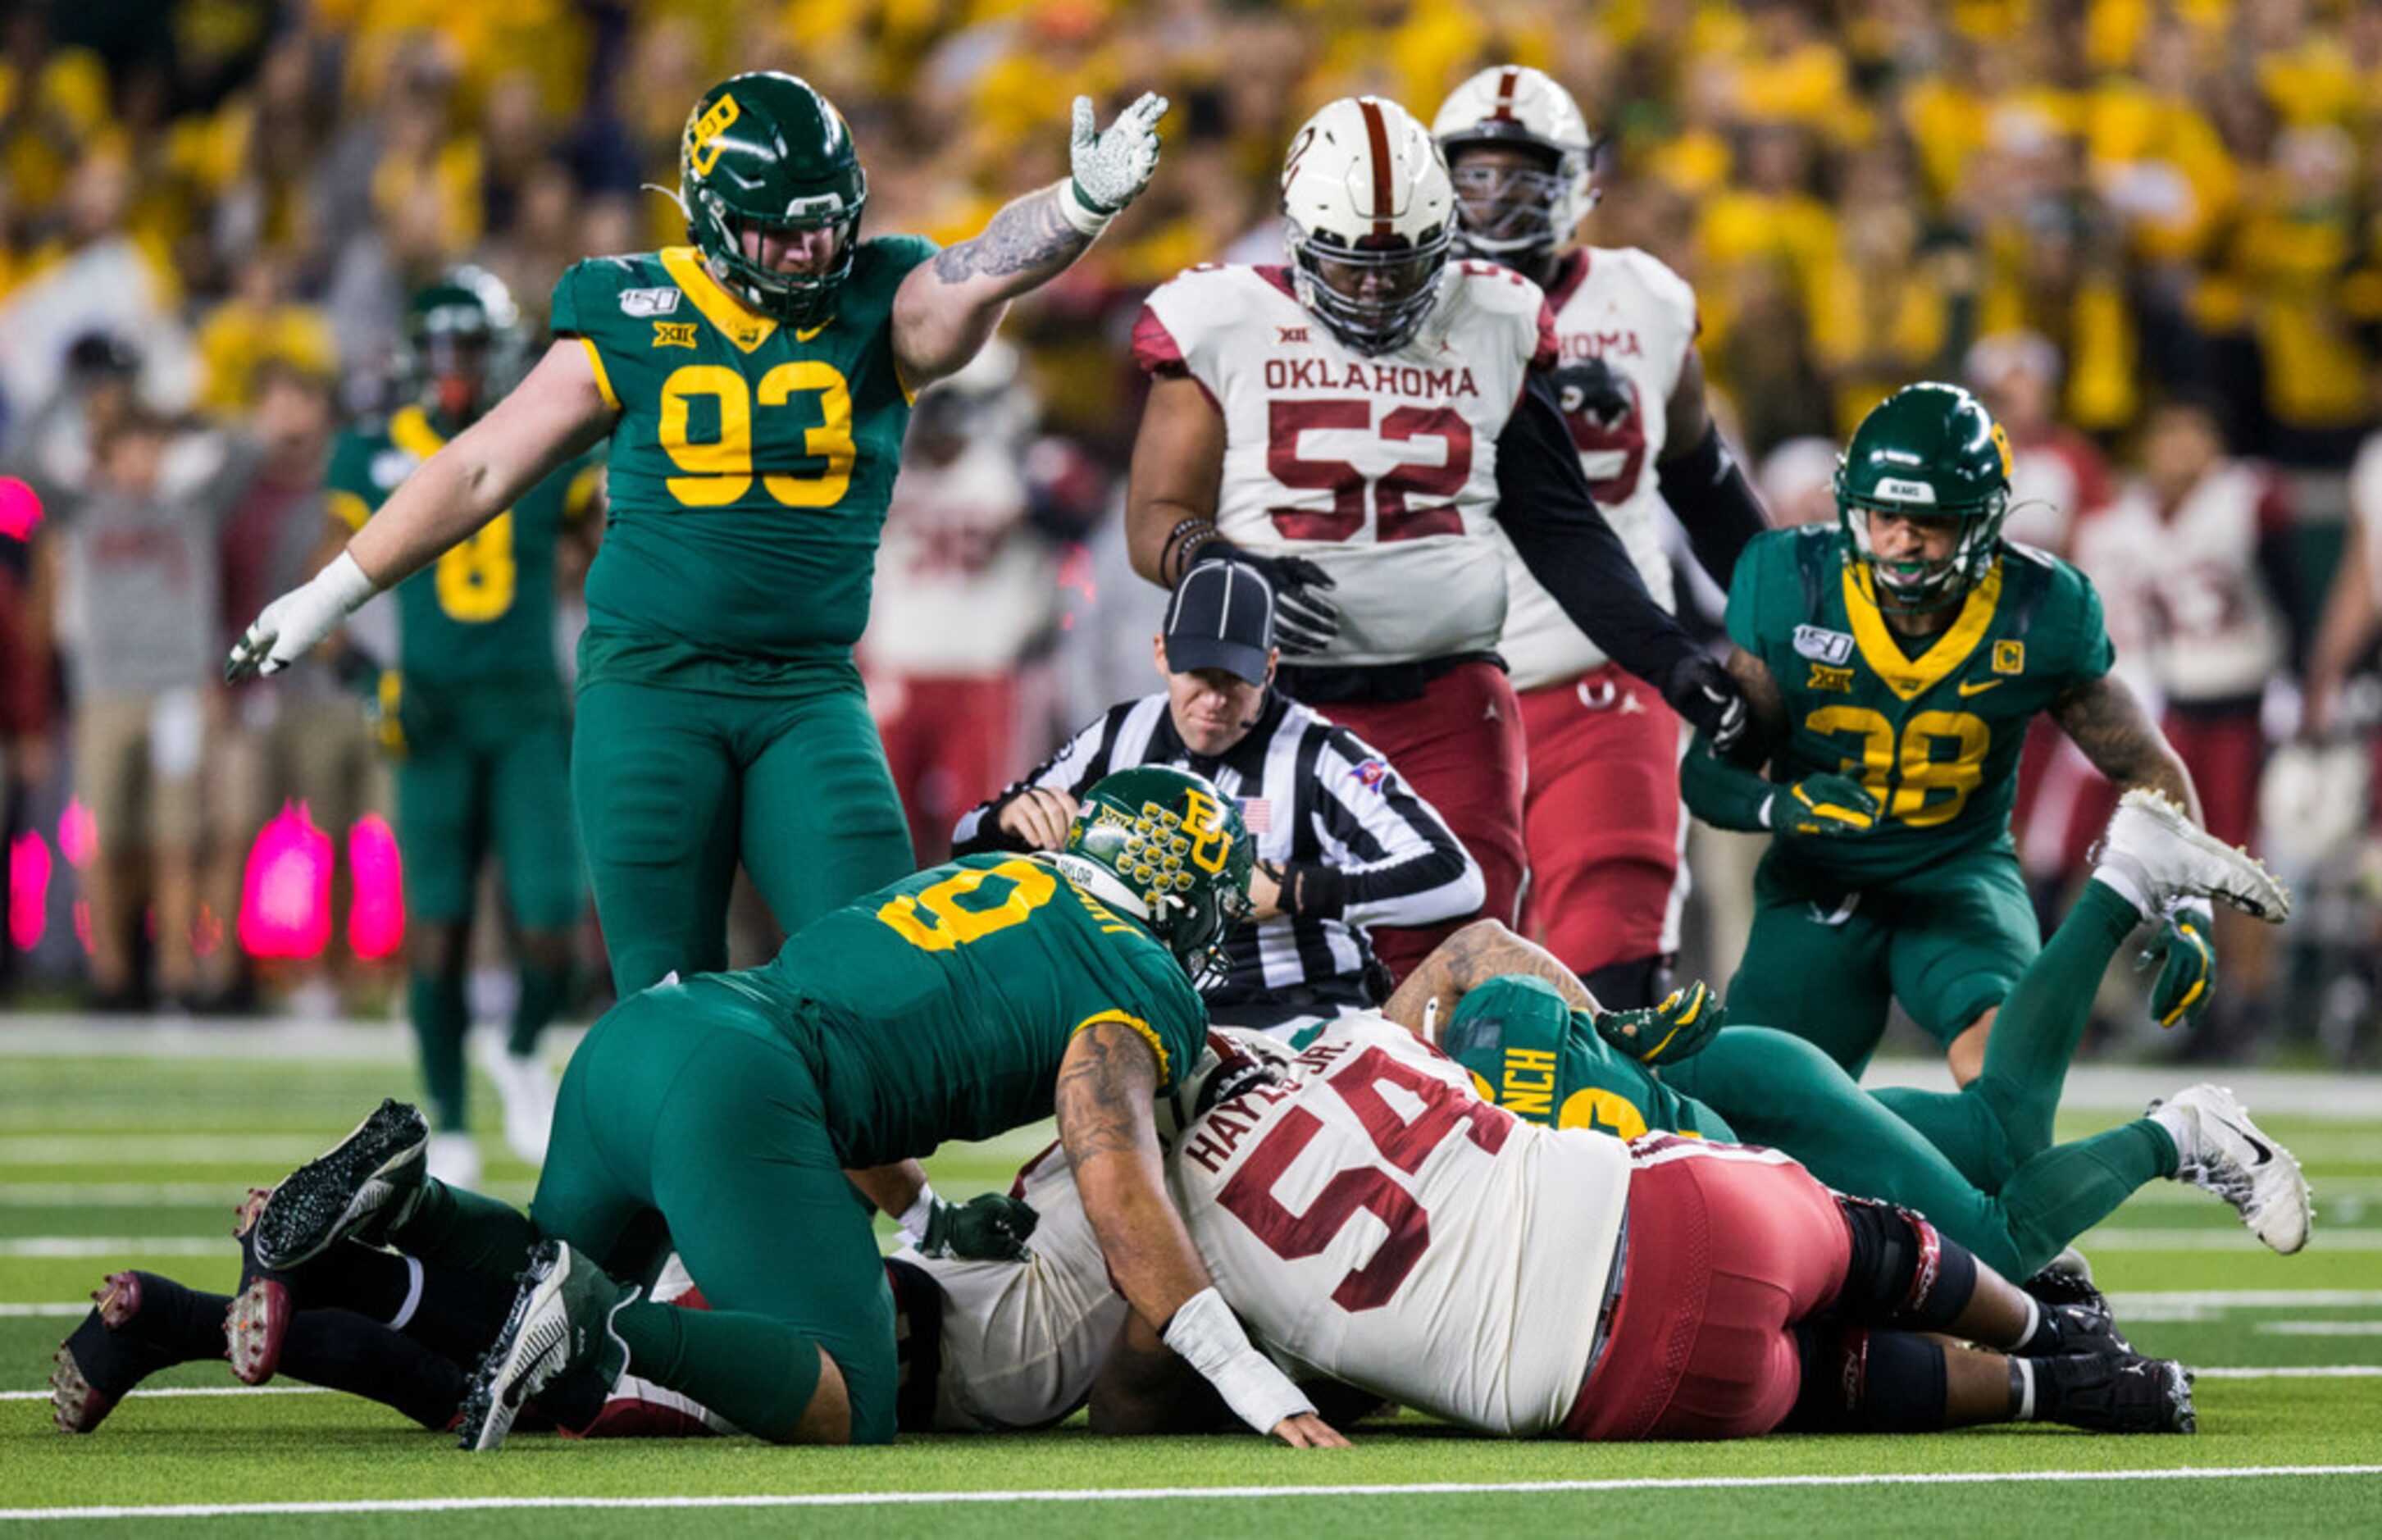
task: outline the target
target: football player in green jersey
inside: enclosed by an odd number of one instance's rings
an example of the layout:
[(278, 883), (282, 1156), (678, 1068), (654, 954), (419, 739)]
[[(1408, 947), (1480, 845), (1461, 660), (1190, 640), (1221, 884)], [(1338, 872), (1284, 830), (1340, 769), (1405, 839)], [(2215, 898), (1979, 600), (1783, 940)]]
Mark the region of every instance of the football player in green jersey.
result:
[[(2041, 946), (2008, 828), (2022, 741), (2034, 716), (2046, 713), (2114, 782), (2162, 791), (2199, 816), (2190, 775), (2139, 702), (2109, 671), (2113, 655), (2092, 584), (2068, 563), (1999, 537), (2009, 498), (2010, 449), (1999, 426), (1967, 390), (1931, 382), (1899, 389), (1864, 419), (1844, 454), (1836, 484), (1839, 524), (1774, 531), (1749, 544), (1730, 585), (1730, 668), (1757, 710), (1750, 745), (1725, 758), (1700, 739), (1682, 767), (1686, 802), (1706, 822), (1774, 836), (1756, 878), (1756, 919), (1728, 999), (1740, 1016), (1808, 1038), (1856, 1077), (1874, 1049), (1893, 999), (1945, 1046), (1956, 1081), (1967, 1087), (1987, 1069), (1994, 1012)], [(2195, 903), (2167, 915), (2156, 948), (2167, 959), (2153, 1006), (2168, 1023), (2204, 1008), (2214, 973), (2207, 907)]]
[(1074, 106), (1072, 179), (1012, 201), (975, 238), (942, 251), (914, 236), (860, 237), (868, 188), (846, 121), (822, 95), (793, 76), (734, 76), (698, 100), (681, 142), (681, 190), (691, 245), (577, 265), (558, 284), (552, 314), (557, 340), (517, 390), (426, 464), (313, 583), (273, 602), (232, 651), (229, 673), (270, 672), (306, 652), (360, 603), (480, 529), (554, 468), (608, 437), (610, 527), (588, 580), (589, 628), (583, 641), (571, 768), (578, 817), (618, 989), (623, 997), (677, 971), (724, 967), (726, 900), (740, 859), (787, 931), (912, 869), (906, 828), (850, 652), (866, 620), (873, 561), (914, 393), (961, 368), (986, 342), (1010, 302), (1062, 273), (1152, 177), (1164, 99), (1146, 94), (1099, 132), (1088, 98)]
[[(506, 1052), (490, 1066), (504, 1100), (506, 1140), (523, 1160), (543, 1159), (553, 1089), (534, 1053), (538, 1034), (564, 1002), (571, 983), (572, 932), (584, 906), (584, 882), (567, 801), (571, 714), (555, 652), (556, 555), (562, 541), (595, 547), (601, 464), (583, 461), (559, 467), (397, 592), (400, 639), (398, 667), (381, 679), (382, 740), (398, 757), (399, 831), (409, 913), (409, 997), (435, 1128), (429, 1158), (441, 1176), (466, 1183), (477, 1180), (478, 1156), (465, 1120), (466, 960), (478, 879), (489, 856), (500, 859), (521, 981)], [(347, 535), (362, 530), (411, 475), (493, 402), (520, 348), (517, 308), (498, 279), (479, 268), (459, 268), (412, 298), (407, 325), (416, 400), (340, 437), (329, 465), (326, 507)]]
[(2273, 922), (2288, 911), (2289, 896), (2258, 862), (2205, 834), (2159, 794), (2136, 790), (2122, 799), (2084, 894), (2004, 1002), (1994, 1046), (2025, 1043), (2043, 1078), (2027, 1094), (1979, 1098), (1994, 1117), (1994, 1168), (1972, 1174), (1808, 1041), (1729, 1016), (1699, 982), (1653, 1009), (1603, 1012), (1550, 955), (1490, 921), (1457, 934), (1392, 999), (1387, 1014), (1436, 1043), (1470, 1071), (1482, 1096), (1533, 1122), (1599, 1129), (1629, 1140), (1654, 1129), (1768, 1145), (1792, 1155), (1829, 1187), (1915, 1208), (2008, 1277), (2027, 1278), (2149, 1180), (2168, 1177), (2222, 1195), (2268, 1246), (2289, 1254), (2306, 1244), (2311, 1216), (2308, 1187), (2295, 1159), (2250, 1123), (2228, 1090), (2205, 1083), (2186, 1089), (2143, 1117), (2085, 1139), (2055, 1145), (2052, 1124), (2067, 1065), (2102, 972), (2139, 920), (2176, 897), (2214, 898)]
[[(387, 1242), (426, 1262), (491, 1273), (531, 1267), (463, 1409), (464, 1448), (495, 1448), (525, 1398), (546, 1392), (552, 1404), (628, 1371), (684, 1393), (754, 1435), (780, 1441), (881, 1443), (894, 1435), (897, 1369), (892, 1300), (856, 1183), (890, 1214), (907, 1206), (923, 1186), (913, 1161), (947, 1139), (978, 1139), (1052, 1115), (1118, 1289), (1252, 1426), (1301, 1446), (1342, 1441), (1246, 1337), (1213, 1288), (1164, 1189), (1152, 1107), (1204, 1048), (1207, 1021), (1192, 979), (1220, 963), (1224, 931), (1246, 912), (1254, 853), (1234, 806), (1201, 777), (1142, 766), (1094, 785), (1059, 852), (972, 856), (906, 879), (821, 918), (765, 967), (668, 982), (632, 996), (596, 1023), (565, 1075), (549, 1152), (529, 1214), (423, 1176), (420, 1116), (388, 1103), (337, 1149), (280, 1183), (250, 1227), (255, 1265), (294, 1269), (349, 1235)], [(700, 1312), (645, 1302), (608, 1274), (643, 1275), (662, 1228), (712, 1309)]]

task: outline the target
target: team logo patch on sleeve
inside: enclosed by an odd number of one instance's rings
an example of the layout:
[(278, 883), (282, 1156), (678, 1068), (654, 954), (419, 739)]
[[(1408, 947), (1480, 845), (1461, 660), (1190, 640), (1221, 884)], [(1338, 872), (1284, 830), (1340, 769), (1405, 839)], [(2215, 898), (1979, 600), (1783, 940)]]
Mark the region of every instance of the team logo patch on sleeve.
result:
[(1388, 768), (1383, 760), (1377, 758), (1361, 762), (1351, 769), (1349, 775), (1369, 789), (1378, 791), (1388, 773)]
[(651, 344), (654, 348), (679, 347), (693, 349), (697, 347), (697, 323), (656, 320), (653, 324), (656, 332)]
[(1855, 644), (1852, 634), (1809, 624), (1799, 624), (1794, 631), (1793, 647), (1799, 655), (1818, 662), (1833, 665), (1842, 665), (1851, 658)]
[(1852, 693), (1856, 671), (1849, 667), (1837, 668), (1813, 662), (1807, 687), (1814, 692)]
[(676, 313), (682, 299), (681, 291), (674, 288), (661, 287), (623, 290), (619, 296), (620, 308), (624, 314), (636, 318), (654, 318)]

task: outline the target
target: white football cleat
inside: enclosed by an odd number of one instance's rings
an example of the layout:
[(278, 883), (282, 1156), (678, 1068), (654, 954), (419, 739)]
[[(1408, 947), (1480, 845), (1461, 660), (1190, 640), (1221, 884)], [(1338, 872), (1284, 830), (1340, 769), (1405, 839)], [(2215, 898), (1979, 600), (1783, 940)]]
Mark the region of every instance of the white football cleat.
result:
[(553, 1115), (555, 1085), (551, 1073), (535, 1054), (517, 1055), (497, 1047), (482, 1054), (482, 1063), (498, 1090), (503, 1112), (503, 1128), (506, 1143), (516, 1157), (532, 1165), (543, 1164)]
[(2291, 911), (2290, 893), (2254, 856), (2225, 844), (2193, 823), (2181, 807), (2160, 791), (2138, 787), (2127, 791), (2092, 856), (2095, 868), (2111, 867), (2126, 880), (2116, 884), (2122, 891), (2130, 885), (2146, 916), (2158, 916), (2178, 900), (2204, 897), (2221, 902), (2266, 923), (2280, 923)]
[(483, 1168), (481, 1154), (473, 1137), (465, 1131), (442, 1131), (429, 1136), (425, 1154), (426, 1175), (445, 1185), (468, 1189), (474, 1187), (480, 1179)]
[(2307, 1242), (2313, 1216), (2312, 1193), (2297, 1159), (2253, 1123), (2229, 1089), (2204, 1082), (2189, 1087), (2162, 1103), (2154, 1103), (2147, 1115), (2166, 1127), (2176, 1143), (2179, 1160), (2176, 1178), (2217, 1194), (2238, 1210), (2245, 1225), (2274, 1250), (2286, 1255), (2299, 1251)]

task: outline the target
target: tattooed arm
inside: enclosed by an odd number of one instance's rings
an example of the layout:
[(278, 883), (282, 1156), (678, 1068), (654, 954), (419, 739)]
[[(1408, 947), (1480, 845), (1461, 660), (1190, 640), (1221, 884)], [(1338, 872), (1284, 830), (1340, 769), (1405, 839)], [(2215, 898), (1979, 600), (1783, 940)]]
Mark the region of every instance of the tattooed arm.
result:
[(2120, 788), (2147, 787), (2162, 791), (2184, 807), (2196, 823), (2203, 821), (2202, 808), (2188, 769), (2131, 691), (2113, 675), (2105, 675), (2072, 688), (2052, 704), (2049, 713), (2092, 763)]
[(1420, 1036), (1430, 1037), (1425, 1030), (1427, 1017), (1434, 1028), (1446, 1021), (1465, 993), (1494, 978), (1519, 973), (1540, 978), (1553, 987), (1574, 1008), (1598, 1012), (1602, 1008), (1576, 975), (1542, 948), (1521, 938), (1498, 920), (1483, 918), (1469, 923), (1448, 937), (1405, 979), (1383, 1007), (1385, 1016)]
[[(1255, 1423), (1296, 1447), (1344, 1444), (1248, 1344), (1220, 1300), (1185, 1226), (1167, 1195), (1151, 1109), (1158, 1085), (1158, 1066), (1148, 1041), (1122, 1022), (1098, 1021), (1076, 1031), (1062, 1062), (1054, 1100), (1058, 1125), (1085, 1210), (1099, 1242), (1111, 1276), (1140, 1320), (1170, 1349), (1179, 1348), (1246, 1419), (1249, 1404), (1271, 1404)], [(1198, 1317), (1194, 1342), (1176, 1329)], [(1210, 1349), (1215, 1367), (1201, 1362), (1201, 1348)]]
[(891, 315), (893, 350), (903, 383), (914, 391), (964, 366), (988, 340), (1011, 300), (1049, 281), (1071, 265), (1093, 241), (1063, 217), (1059, 200), (1069, 192), (1062, 181), (1014, 200), (998, 211), (978, 236), (948, 248), (910, 272), (896, 293)]

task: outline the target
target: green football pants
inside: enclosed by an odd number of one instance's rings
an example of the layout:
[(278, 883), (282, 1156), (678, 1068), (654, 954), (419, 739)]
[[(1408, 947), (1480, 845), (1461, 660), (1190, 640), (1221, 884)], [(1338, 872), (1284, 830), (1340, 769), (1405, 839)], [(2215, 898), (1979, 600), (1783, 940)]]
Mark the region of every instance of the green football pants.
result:
[(2174, 1171), (2177, 1154), (2167, 1133), (2145, 1118), (2065, 1145), (2050, 1143), (2050, 1127), (2067, 1066), (2103, 969), (2131, 928), (2135, 911), (2111, 891), (2093, 883), (2004, 1003), (1987, 1043), (1988, 1071), (1959, 1094), (1863, 1090), (1819, 1048), (1784, 1032), (1732, 1025), (1699, 1055), (1663, 1070), (1664, 1083), (1718, 1110), (1744, 1140), (1784, 1150), (1831, 1188), (1915, 1208), (2007, 1276), (2024, 1279), (2146, 1182)]
[(580, 691), (572, 753), (574, 798), (616, 988), (622, 999), (676, 971), (685, 975), (727, 967), (726, 911), (740, 861), (789, 935), (821, 915), (913, 870), (906, 822), (855, 672), (849, 681), (794, 697), (706, 694), (610, 678)]
[(517, 926), (528, 930), (567, 930), (580, 918), (584, 893), (578, 842), (567, 805), (571, 742), (567, 720), (558, 708), (548, 717), (502, 713), (484, 722), (466, 720), (460, 711), (465, 701), (427, 733), (408, 732), (406, 752), (396, 767), (399, 840), (409, 915), (419, 922), (462, 925), (472, 918), (478, 875), (491, 854), (500, 862), (508, 905)]
[(1917, 1024), (1946, 1047), (1987, 1009), (1999, 1004), (2039, 951), (2039, 930), (2015, 856), (2008, 849), (1989, 847), (1962, 854), (1912, 878), (1855, 893), (1823, 893), (1780, 875), (1774, 850), (1756, 874), (1756, 915), (1744, 955), (1726, 998), (1733, 1017), (1771, 1027), (1813, 1042), (1857, 1078), (1884, 1034), (1890, 1002), (1897, 999)]
[(757, 1437), (785, 1438), (818, 1385), (820, 1350), (835, 1362), (849, 1393), (853, 1443), (889, 1443), (896, 1429), (897, 1369), (893, 1303), (866, 1205), (842, 1173), (813, 1070), (757, 1004), (714, 978), (650, 989), (623, 1003), (596, 1024), (571, 1060), (559, 1090), (547, 1156), (528, 1218), (491, 1200), (434, 1182), (391, 1242), (411, 1254), (492, 1274), (517, 1269), (538, 1236), (559, 1238), (625, 1277), (645, 1274), (658, 1222), (710, 1306), (706, 1312), (639, 1300), (612, 1319), (637, 1374), (684, 1393)]

